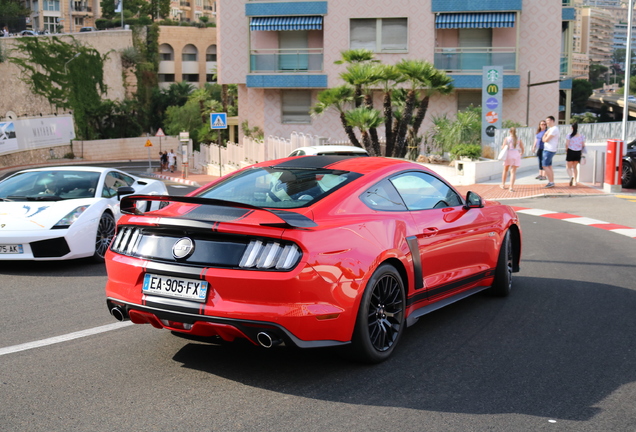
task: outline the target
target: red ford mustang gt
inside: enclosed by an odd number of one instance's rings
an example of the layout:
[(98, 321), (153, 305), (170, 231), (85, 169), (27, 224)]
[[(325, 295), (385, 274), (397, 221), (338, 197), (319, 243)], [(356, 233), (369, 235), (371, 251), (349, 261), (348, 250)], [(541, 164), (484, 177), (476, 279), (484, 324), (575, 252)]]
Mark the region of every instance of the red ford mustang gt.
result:
[[(125, 214), (118, 222), (117, 233), (106, 256), (108, 279), (106, 290), (108, 307), (113, 317), (195, 336), (220, 338), (228, 342), (240, 337), (265, 347), (292, 345), (304, 348), (346, 345), (352, 355), (366, 362), (381, 362), (392, 354), (407, 326), (416, 322), (420, 316), (485, 289), (504, 297), (511, 291), (512, 273), (518, 271), (521, 251), (521, 231), (516, 213), (508, 206), (485, 201), (470, 191), (465, 198), (435, 173), (418, 164), (400, 160), (372, 157), (306, 156), (259, 163), (226, 176), (184, 197), (152, 196), (128, 196), (121, 200), (121, 209)], [(159, 210), (143, 213), (134, 204), (138, 201), (165, 201)]]

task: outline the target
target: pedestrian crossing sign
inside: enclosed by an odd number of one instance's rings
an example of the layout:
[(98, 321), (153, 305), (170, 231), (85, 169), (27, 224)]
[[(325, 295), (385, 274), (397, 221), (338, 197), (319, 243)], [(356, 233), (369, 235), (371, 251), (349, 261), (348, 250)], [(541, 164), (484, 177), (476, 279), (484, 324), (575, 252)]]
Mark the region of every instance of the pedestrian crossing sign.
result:
[(211, 113), (210, 116), (211, 125), (211, 129), (227, 129), (227, 113)]

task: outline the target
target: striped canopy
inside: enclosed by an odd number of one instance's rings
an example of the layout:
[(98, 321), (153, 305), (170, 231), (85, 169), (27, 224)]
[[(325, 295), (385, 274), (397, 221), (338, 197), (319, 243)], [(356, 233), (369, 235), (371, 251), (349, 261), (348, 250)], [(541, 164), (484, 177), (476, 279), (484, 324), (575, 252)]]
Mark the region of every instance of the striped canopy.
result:
[(284, 31), (307, 30), (322, 30), (323, 20), (323, 16), (288, 16), (284, 17), (251, 17), (250, 30), (253, 31)]
[(436, 28), (440, 29), (461, 28), (491, 28), (514, 27), (516, 14), (513, 12), (492, 12), (490, 13), (441, 13), (437, 14), (435, 21)]

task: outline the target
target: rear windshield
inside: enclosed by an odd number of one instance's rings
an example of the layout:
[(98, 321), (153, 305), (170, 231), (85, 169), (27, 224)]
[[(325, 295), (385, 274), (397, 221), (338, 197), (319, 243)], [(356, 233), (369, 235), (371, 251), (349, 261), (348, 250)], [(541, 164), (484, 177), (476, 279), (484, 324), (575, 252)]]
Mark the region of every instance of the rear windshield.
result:
[(197, 197), (217, 199), (236, 202), (262, 207), (286, 209), (303, 207), (316, 202), (341, 187), (361, 176), (361, 174), (345, 171), (320, 168), (286, 168), (268, 167), (266, 168), (255, 168), (240, 172), (220, 183), (214, 185), (198, 194)]

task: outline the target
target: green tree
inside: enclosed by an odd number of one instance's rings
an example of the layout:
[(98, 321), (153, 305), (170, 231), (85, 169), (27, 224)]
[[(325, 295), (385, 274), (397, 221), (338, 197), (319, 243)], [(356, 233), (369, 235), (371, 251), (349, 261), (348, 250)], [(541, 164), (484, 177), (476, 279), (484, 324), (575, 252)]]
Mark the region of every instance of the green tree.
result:
[(579, 79), (575, 79), (572, 83), (572, 109), (571, 107), (573, 113), (580, 113), (585, 111), (587, 102), (589, 98), (593, 93), (593, 87), (591, 83), (587, 80)]
[(345, 116), (347, 124), (352, 127), (356, 127), (360, 130), (363, 142), (365, 147), (369, 152), (371, 156), (380, 156), (379, 151), (379, 145), (377, 148), (372, 144), (369, 130), (374, 129), (381, 125), (383, 120), (382, 119), (380, 111), (364, 106), (360, 106), (346, 113)]
[(598, 88), (602, 87), (605, 81), (605, 74), (610, 70), (606, 66), (599, 64), (591, 64), (589, 68), (589, 82), (592, 84), (593, 88)]
[(11, 30), (18, 29), (17, 23), (22, 19), (30, 15), (30, 9), (26, 8), (21, 0), (0, 0), (0, 31), (6, 26)]
[(318, 102), (311, 110), (312, 115), (321, 115), (329, 109), (333, 109), (337, 111), (346, 134), (353, 145), (360, 147), (362, 147), (354, 132), (353, 127), (349, 125), (346, 119), (347, 106), (349, 106), (353, 103), (354, 95), (354, 89), (346, 85), (341, 86), (325, 90), (318, 94)]
[(96, 133), (89, 127), (100, 109), (102, 97), (107, 91), (103, 75), (104, 63), (109, 54), (101, 55), (97, 50), (82, 45), (73, 38), (71, 43), (65, 42), (54, 36), (50, 38), (41, 37), (35, 38), (20, 38), (16, 40), (16, 49), (20, 56), (11, 57), (10, 61), (18, 66), (22, 71), (20, 79), (27, 85), (32, 93), (45, 97), (55, 108), (72, 110), (78, 137), (85, 139), (93, 139)]

